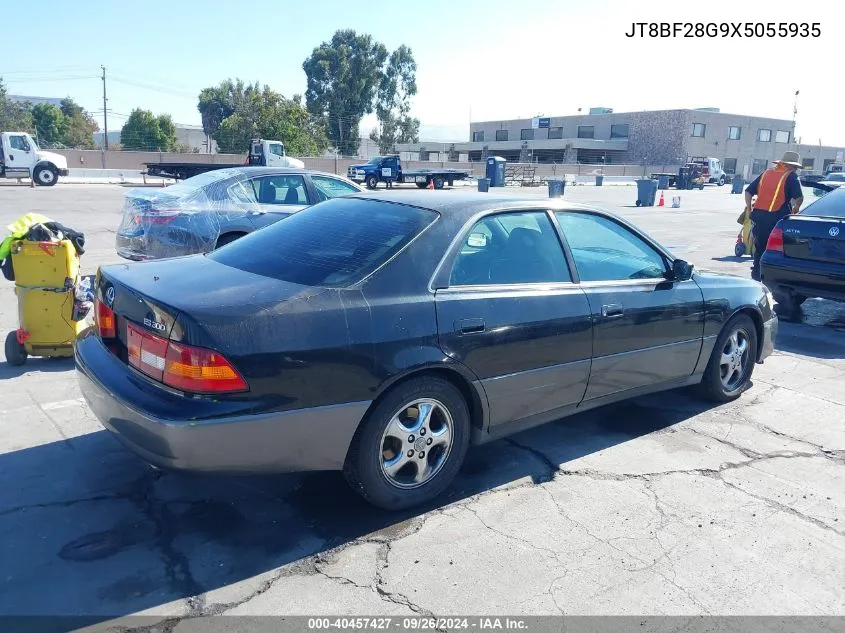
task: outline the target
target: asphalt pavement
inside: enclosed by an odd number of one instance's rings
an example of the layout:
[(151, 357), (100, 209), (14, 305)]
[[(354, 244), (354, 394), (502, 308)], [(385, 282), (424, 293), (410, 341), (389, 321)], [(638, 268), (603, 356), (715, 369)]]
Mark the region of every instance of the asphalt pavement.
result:
[[(164, 474), (150, 470), (105, 432), (80, 398), (71, 361), (30, 359), (23, 369), (0, 362), (0, 610), (0, 615), (87, 615), (105, 623), (120, 615), (147, 614), (163, 621), (163, 630), (188, 631), (190, 615), (469, 614), (845, 615), (845, 305), (810, 299), (800, 315), (783, 315), (775, 355), (754, 370), (753, 387), (735, 403), (712, 408), (682, 391), (642, 398), (565, 419), (471, 451), (461, 474), (449, 493), (431, 507), (396, 515), (375, 510), (358, 499), (336, 473), (244, 478)], [(733, 257), (742, 200), (727, 187), (668, 194), (665, 207), (636, 208), (634, 187), (567, 187), (565, 199), (602, 206), (632, 220), (695, 266), (748, 277), (751, 259)], [(29, 211), (38, 211), (86, 234), (83, 273), (119, 260), (113, 247), (125, 186), (60, 184), (51, 188), (0, 187), (0, 227)], [(0, 284), (0, 334), (17, 328), (17, 310), (11, 282)], [(545, 189), (523, 191), (542, 200)], [(669, 205), (675, 195), (682, 196), (679, 209)]]

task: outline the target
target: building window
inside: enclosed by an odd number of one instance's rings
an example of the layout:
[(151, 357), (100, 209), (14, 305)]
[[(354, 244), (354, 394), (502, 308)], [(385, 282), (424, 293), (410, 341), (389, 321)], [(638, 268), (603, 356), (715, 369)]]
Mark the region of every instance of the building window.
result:
[(563, 127), (549, 127), (548, 138), (550, 139), (563, 139)]
[(771, 129), (758, 129), (758, 135), (757, 140), (761, 142), (771, 142)]
[(723, 172), (730, 174), (735, 174), (736, 172), (737, 158), (725, 158), (723, 165)]
[(806, 170), (813, 170), (814, 166), (814, 159), (812, 158), (807, 158), (803, 159), (803, 169)]
[(692, 128), (692, 137), (704, 137), (705, 133), (706, 125), (699, 123), (693, 123)]
[(497, 130), (496, 133), (495, 140), (498, 141), (507, 141), (508, 139), (508, 130)]
[(729, 131), (728, 140), (741, 140), (741, 128), (738, 126), (730, 126)]
[(611, 125), (610, 139), (627, 139), (629, 135), (629, 124), (615, 124), (617, 125)]
[(583, 139), (594, 139), (594, 126), (578, 126), (578, 130), (577, 137)]
[(523, 129), (521, 130), (521, 134), (520, 136), (521, 140), (533, 140), (534, 138), (534, 130), (532, 129)]
[(790, 137), (790, 131), (779, 131), (776, 133), (775, 142), (778, 143), (789, 143)]
[(756, 176), (762, 173), (766, 170), (768, 163), (767, 159), (754, 159), (752, 166), (752, 175)]
[(484, 142), (484, 132), (482, 131), (474, 131), (472, 134), (472, 142)]

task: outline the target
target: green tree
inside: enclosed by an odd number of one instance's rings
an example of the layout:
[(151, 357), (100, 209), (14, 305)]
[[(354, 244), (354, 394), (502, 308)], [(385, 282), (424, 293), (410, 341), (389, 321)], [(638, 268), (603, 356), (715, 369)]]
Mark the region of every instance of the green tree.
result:
[(82, 149), (93, 149), (95, 145), (93, 136), (95, 132), (99, 131), (99, 126), (90, 114), (69, 97), (61, 101), (60, 109), (67, 121), (67, 128), (65, 132), (63, 143), (67, 146)]
[(212, 136), (216, 133), (223, 121), (234, 113), (237, 107), (243, 103), (247, 95), (258, 90), (258, 85), (247, 85), (240, 79), (235, 80), (227, 79), (217, 86), (203, 89), (200, 93), (197, 106), (201, 115), (204, 132), (208, 136)]
[(312, 156), (321, 153), (328, 145), (328, 140), (322, 127), (316, 123), (302, 104), (301, 95), (296, 95), (290, 100), (266, 86), (258, 90), (257, 85), (246, 89), (231, 115), (224, 119), (213, 136), (222, 152), (229, 153), (240, 153), (246, 151), (252, 138), (262, 138), (282, 141), (290, 155), (303, 156)]
[(54, 147), (58, 145), (64, 145), (69, 125), (68, 119), (58, 107), (49, 103), (40, 103), (31, 107), (30, 113), (38, 142), (43, 147)]
[(410, 99), (417, 94), (416, 75), (417, 67), (411, 49), (403, 44), (392, 53), (380, 80), (375, 109), (379, 122), (379, 129), (372, 132), (369, 138), (379, 144), (380, 152), (385, 153), (392, 151), (396, 143), (416, 143), (419, 139), (419, 120), (410, 116)]
[(31, 114), (29, 108), (25, 105), (12, 100), (8, 97), (7, 90), (1, 77), (0, 80), (0, 131), (25, 131), (29, 132), (33, 131), (32, 120)]
[(338, 30), (329, 42), (324, 42), (313, 50), (312, 54), (302, 63), (307, 79), (306, 102), (308, 111), (312, 113), (326, 129), (329, 140), (343, 156), (357, 153), (359, 142), (359, 125), (363, 116), (373, 112), (373, 104), (382, 76), (382, 68), (388, 56), (386, 47), (368, 35), (357, 33), (353, 30)]
[(163, 115), (155, 116), (148, 110), (134, 109), (121, 130), (121, 146), (127, 150), (164, 151), (168, 151), (177, 144), (175, 128), (170, 115)]

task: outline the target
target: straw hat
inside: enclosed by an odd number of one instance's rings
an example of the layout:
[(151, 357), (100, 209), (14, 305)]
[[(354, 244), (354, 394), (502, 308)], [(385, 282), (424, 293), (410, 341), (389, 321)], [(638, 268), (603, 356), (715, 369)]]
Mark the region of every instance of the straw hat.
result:
[(799, 168), (803, 167), (800, 156), (797, 152), (791, 151), (786, 151), (784, 154), (782, 159), (776, 162), (781, 164), (793, 166)]

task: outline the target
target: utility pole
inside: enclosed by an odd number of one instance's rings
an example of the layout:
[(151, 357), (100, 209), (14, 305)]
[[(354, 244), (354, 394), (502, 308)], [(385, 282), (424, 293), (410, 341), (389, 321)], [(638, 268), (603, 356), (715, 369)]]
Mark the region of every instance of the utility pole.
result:
[(798, 96), (800, 91), (796, 90), (795, 95), (793, 111), (792, 126), (792, 143), (796, 145), (795, 133), (795, 129), (797, 110), (797, 104)]
[(102, 70), (103, 94), (103, 106), (104, 128), (104, 146), (105, 150), (109, 149), (108, 133), (107, 118), (107, 107), (106, 84), (106, 70), (105, 66), (101, 66)]

